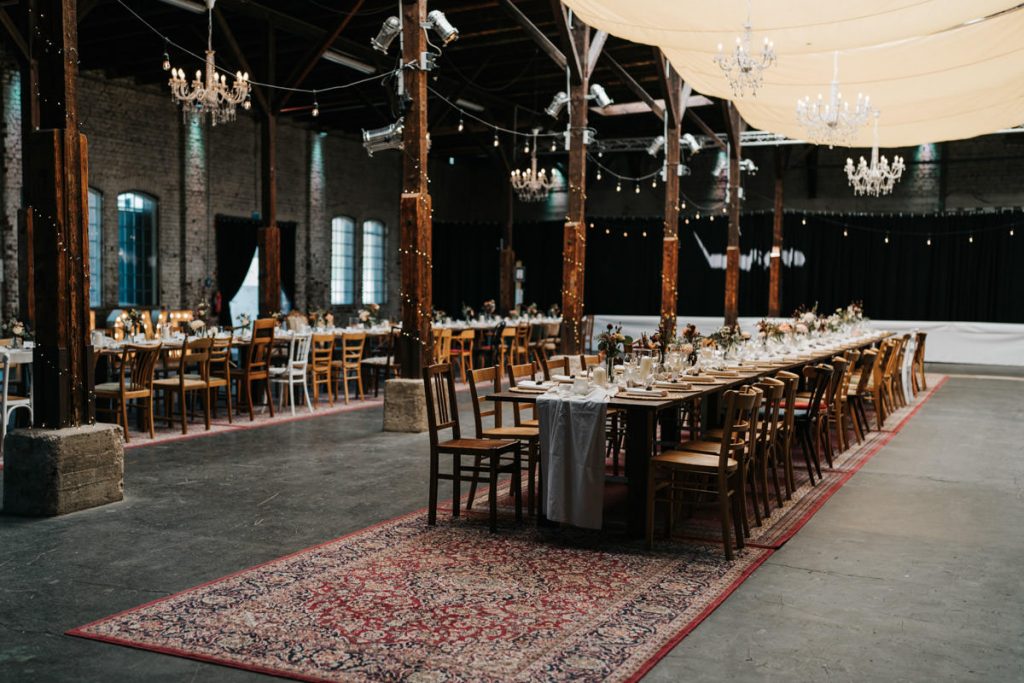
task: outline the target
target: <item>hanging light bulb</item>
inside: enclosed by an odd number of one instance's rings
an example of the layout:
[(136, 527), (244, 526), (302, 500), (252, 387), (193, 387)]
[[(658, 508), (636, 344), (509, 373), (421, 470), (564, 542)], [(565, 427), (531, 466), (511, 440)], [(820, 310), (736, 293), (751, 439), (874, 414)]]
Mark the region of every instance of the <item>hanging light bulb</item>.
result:
[(602, 177), (601, 171), (599, 167), (596, 174), (596, 180), (600, 181)]
[(710, 222), (714, 222), (714, 220), (715, 216), (712, 214), (710, 215), (709, 216), (709, 220)]
[(551, 152), (556, 152), (557, 150), (557, 143), (555, 138), (552, 138), (550, 149)]
[(802, 224), (802, 225), (806, 226), (807, 222), (806, 217), (803, 217), (801, 222)]
[(464, 122), (461, 116), (458, 125), (458, 132), (463, 132), (464, 128)]
[(843, 236), (844, 238), (848, 236), (848, 231), (845, 227), (843, 231)]
[(651, 184), (652, 188), (657, 188), (657, 179), (655, 176), (653, 179), (652, 177), (652, 182)]
[(165, 50), (163, 56), (162, 69), (165, 71), (169, 71), (171, 68), (171, 64), (169, 59), (169, 55), (165, 46)]
[(628, 238), (628, 232), (624, 231), (623, 233), (623, 237), (626, 238)]
[(316, 98), (316, 95), (314, 90), (313, 97), (312, 115), (314, 118), (319, 116), (320, 112)]
[(885, 244), (889, 244), (889, 236), (887, 233), (884, 239)]
[(527, 142), (524, 146), (523, 150), (524, 154), (529, 154), (530, 150), (529, 142), (527, 140)]
[(683, 201), (680, 206), (681, 210), (685, 210), (686, 208), (686, 203), (687, 202)]
[(1014, 236), (1014, 228), (1011, 227), (1009, 230), (1009, 236), (1012, 237)]
[(640, 192), (640, 185), (638, 181), (635, 186), (635, 194), (639, 194)]
[(690, 221), (689, 222), (689, 218), (685, 218), (684, 220), (684, 224), (688, 225)]
[(647, 236), (647, 232), (645, 229), (642, 233), (642, 237), (646, 238)]
[(701, 217), (699, 211), (698, 211), (695, 216), (696, 220), (700, 220)]
[(621, 182), (617, 182), (616, 187), (616, 192), (621, 192)]
[(496, 131), (494, 135), (493, 146), (498, 148), (500, 144), (497, 132)]
[(969, 238), (969, 243), (973, 244), (973, 235), (970, 235)]
[(610, 229), (608, 228), (605, 229), (605, 234), (608, 235), (610, 234)]
[(926, 243), (927, 246), (931, 246), (932, 242), (931, 237), (927, 238)]

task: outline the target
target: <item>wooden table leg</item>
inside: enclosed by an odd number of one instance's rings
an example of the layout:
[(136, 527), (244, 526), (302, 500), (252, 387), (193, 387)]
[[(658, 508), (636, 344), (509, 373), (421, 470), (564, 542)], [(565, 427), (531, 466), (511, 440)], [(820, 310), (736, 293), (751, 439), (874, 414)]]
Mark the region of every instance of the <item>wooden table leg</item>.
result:
[(643, 539), (645, 531), (648, 462), (653, 452), (655, 429), (655, 411), (644, 407), (631, 407), (626, 409), (627, 438), (625, 471), (628, 482), (628, 532), (630, 536)]

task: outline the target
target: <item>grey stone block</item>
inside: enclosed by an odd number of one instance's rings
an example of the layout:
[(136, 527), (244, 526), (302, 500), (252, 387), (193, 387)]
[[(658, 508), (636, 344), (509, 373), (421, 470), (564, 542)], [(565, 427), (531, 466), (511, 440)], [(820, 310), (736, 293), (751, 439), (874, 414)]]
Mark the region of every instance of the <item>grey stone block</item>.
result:
[(4, 445), (4, 513), (29, 516), (54, 516), (120, 501), (123, 496), (124, 453), (119, 426), (107, 424), (94, 424), (75, 428), (57, 429), (20, 429), (8, 433)]
[(399, 379), (388, 379), (385, 384), (384, 415), (384, 431), (395, 432), (423, 432), (428, 429), (426, 409), (426, 400), (423, 381), (418, 379)]

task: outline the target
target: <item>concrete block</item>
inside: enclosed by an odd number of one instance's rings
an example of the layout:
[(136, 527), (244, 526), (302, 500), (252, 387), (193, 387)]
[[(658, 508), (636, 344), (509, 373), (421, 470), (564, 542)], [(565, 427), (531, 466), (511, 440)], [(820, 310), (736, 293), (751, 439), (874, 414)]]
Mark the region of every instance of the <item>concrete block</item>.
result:
[(428, 430), (425, 395), (423, 381), (416, 379), (398, 379), (388, 379), (385, 384), (384, 415), (384, 431), (399, 432), (423, 432)]
[(4, 445), (4, 513), (29, 516), (49, 516), (60, 515), (120, 501), (123, 497), (124, 453), (119, 426), (98, 423), (75, 428), (57, 429), (20, 429), (8, 433)]

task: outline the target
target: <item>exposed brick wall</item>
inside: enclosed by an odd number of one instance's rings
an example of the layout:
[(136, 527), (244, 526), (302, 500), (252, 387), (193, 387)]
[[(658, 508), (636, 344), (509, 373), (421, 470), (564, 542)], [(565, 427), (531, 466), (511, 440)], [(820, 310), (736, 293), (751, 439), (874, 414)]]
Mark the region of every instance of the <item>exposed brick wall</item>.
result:
[[(138, 86), (134, 82), (87, 73), (80, 75), (80, 113), (90, 152), (90, 186), (102, 193), (102, 273), (102, 297), (104, 309), (118, 306), (118, 217), (116, 199), (119, 192), (138, 191), (152, 196), (158, 201), (158, 302), (169, 307), (192, 307), (216, 288), (216, 264), (214, 218), (217, 214), (249, 217), (261, 211), (260, 130), (254, 114), (240, 112), (237, 122), (206, 129), (185, 122), (164, 88)], [(278, 220), (296, 222), (296, 305), (302, 309), (327, 307), (330, 271), (330, 216), (344, 214), (361, 221), (372, 217), (384, 221), (393, 236), (397, 231), (400, 184), (400, 158), (394, 154), (369, 159), (357, 141), (338, 135), (323, 136), (283, 120), (278, 125)], [(3, 193), (0, 197), (0, 244), (2, 248), (3, 312), (17, 308), (17, 212), (21, 205), (21, 119), (16, 65), (0, 53), (0, 103), (3, 113), (0, 136), (3, 146)], [(311, 182), (311, 162), (314, 139), (320, 147), (324, 161), (318, 182)], [(397, 283), (397, 242), (390, 241), (389, 283)], [(397, 284), (391, 284), (389, 302), (397, 301)]]

